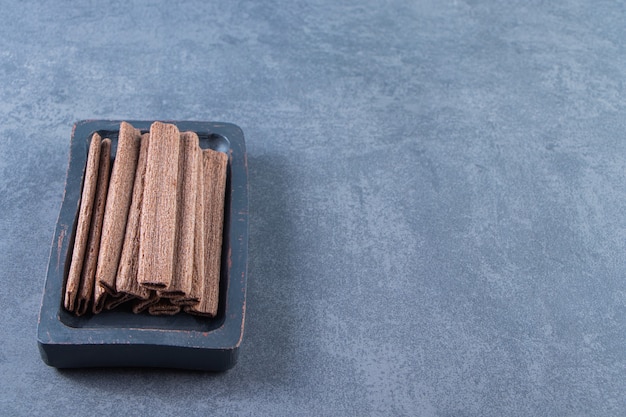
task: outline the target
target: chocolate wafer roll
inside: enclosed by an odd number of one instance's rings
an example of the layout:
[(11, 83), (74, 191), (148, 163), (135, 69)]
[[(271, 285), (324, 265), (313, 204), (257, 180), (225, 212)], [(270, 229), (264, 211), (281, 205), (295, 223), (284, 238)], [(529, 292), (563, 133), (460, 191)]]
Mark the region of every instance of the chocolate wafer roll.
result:
[(140, 141), (140, 131), (134, 128), (126, 122), (122, 122), (120, 126), (117, 149), (110, 180), (103, 222), (101, 243), (96, 274), (96, 284), (102, 287), (112, 295), (116, 294), (115, 280), (124, 240), (128, 213), (130, 208), (135, 174), (139, 151)]
[(174, 270), (174, 257), (176, 245), (177, 205), (177, 191), (178, 181), (180, 133), (175, 125), (156, 122), (151, 125), (141, 214), (140, 227), (140, 240), (138, 273), (137, 277), (140, 285), (153, 290), (162, 290), (170, 286)]
[(180, 177), (177, 200), (178, 207), (177, 222), (176, 247), (174, 261), (174, 273), (170, 285), (158, 293), (162, 297), (172, 297), (189, 296), (191, 292), (193, 276), (194, 244), (196, 215), (196, 201), (198, 190), (198, 156), (201, 152), (198, 135), (193, 132), (182, 132), (181, 137), (181, 148), (179, 176)]
[(203, 151), (204, 189), (205, 208), (204, 215), (205, 228), (206, 232), (205, 237), (205, 264), (203, 286), (199, 303), (185, 307), (185, 311), (195, 314), (213, 317), (217, 314), (218, 305), (223, 226), (224, 207), (228, 157), (223, 153), (208, 149)]
[(91, 140), (88, 153), (79, 211), (75, 238), (70, 267), (66, 283), (64, 299), (64, 305), (67, 310), (74, 312), (76, 297), (79, 291), (81, 276), (88, 240), (93, 208), (97, 185), (99, 164), (101, 148), (101, 136), (95, 132)]
[(150, 135), (147, 133), (141, 136), (140, 152), (137, 167), (133, 188), (133, 192), (131, 206), (129, 212), (122, 252), (115, 284), (117, 293), (128, 294), (140, 299), (148, 299), (150, 295), (150, 290), (139, 285), (137, 278), (138, 262), (140, 239), (140, 222), (142, 203), (147, 157)]
[(203, 157), (201, 151), (196, 154), (197, 174), (197, 184), (196, 211), (194, 233), (194, 248), (191, 292), (188, 296), (172, 297), (171, 302), (176, 305), (193, 305), (198, 303), (204, 288), (205, 252), (205, 223), (204, 219), (205, 205), (204, 184), (205, 178), (203, 166)]
[(102, 224), (108, 189), (110, 172), (111, 154), (111, 141), (109, 138), (102, 140), (101, 145), (100, 157), (96, 192), (91, 223), (86, 258), (82, 270), (81, 282), (76, 305), (76, 314), (80, 316), (87, 312), (90, 303), (93, 297), (94, 289), (95, 275), (98, 258), (101, 236)]

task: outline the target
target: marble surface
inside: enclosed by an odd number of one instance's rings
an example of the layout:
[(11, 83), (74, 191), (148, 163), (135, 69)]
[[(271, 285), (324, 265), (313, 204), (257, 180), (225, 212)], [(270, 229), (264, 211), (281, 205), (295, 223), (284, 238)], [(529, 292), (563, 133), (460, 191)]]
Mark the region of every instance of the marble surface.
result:
[[(390, 1), (306, 2), (4, 2), (0, 14), (0, 232), (0, 415), (209, 415), (626, 416), (626, 47), (626, 7), (621, 1)], [(250, 183), (250, 248), (246, 331), (238, 366), (223, 374), (141, 369), (54, 370), (41, 361), (36, 344), (37, 320), (49, 250), (63, 191), (72, 123), (86, 119), (180, 119), (226, 121), (240, 125), (247, 137)]]

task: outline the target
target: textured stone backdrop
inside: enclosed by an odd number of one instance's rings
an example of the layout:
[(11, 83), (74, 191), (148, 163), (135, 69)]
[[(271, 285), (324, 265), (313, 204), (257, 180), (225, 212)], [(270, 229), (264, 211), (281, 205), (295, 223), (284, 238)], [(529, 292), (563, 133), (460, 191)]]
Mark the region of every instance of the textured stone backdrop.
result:
[[(626, 47), (626, 5), (611, 1), (431, 1), (209, 2), (5, 2), (0, 9), (0, 335), (0, 415), (233, 415), (626, 416)], [(72, 123), (87, 118), (226, 120), (240, 125), (247, 136), (250, 178), (250, 243), (247, 325), (238, 366), (219, 375), (145, 369), (57, 371), (42, 364), (36, 345), (36, 326), (48, 254), (63, 191)]]

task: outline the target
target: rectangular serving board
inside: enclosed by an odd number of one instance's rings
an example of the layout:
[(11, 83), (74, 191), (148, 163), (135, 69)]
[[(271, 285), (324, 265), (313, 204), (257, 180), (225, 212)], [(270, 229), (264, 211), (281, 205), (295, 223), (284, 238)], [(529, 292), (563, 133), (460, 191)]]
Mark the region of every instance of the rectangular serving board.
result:
[[(194, 131), (199, 135), (201, 147), (221, 151), (229, 156), (226, 188), (218, 315), (214, 318), (199, 317), (183, 313), (172, 316), (151, 316), (147, 314), (135, 314), (127, 307), (78, 317), (66, 311), (62, 304), (63, 285), (69, 270), (89, 143), (94, 132), (112, 140), (112, 159), (115, 154), (120, 121), (89, 120), (76, 123), (72, 132), (69, 163), (64, 196), (51, 248), (45, 285), (38, 323), (38, 345), (43, 360), (46, 364), (59, 368), (92, 367), (160, 367), (215, 371), (224, 371), (235, 365), (244, 330), (246, 294), (248, 226), (248, 194), (247, 161), (243, 132), (238, 126), (228, 123), (192, 121), (164, 121), (176, 125), (180, 131)], [(140, 121), (128, 120), (134, 127), (146, 133), (153, 121)]]

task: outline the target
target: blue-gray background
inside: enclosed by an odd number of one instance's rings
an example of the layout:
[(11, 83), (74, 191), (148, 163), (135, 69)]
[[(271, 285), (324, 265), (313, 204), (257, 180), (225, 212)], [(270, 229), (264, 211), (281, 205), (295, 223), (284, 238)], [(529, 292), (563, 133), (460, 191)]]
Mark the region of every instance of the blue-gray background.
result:
[[(626, 416), (626, 4), (612, 1), (356, 1), (348, 2), (98, 2), (3, 2), (0, 12), (0, 382), (0, 415), (209, 415)], [(43, 364), (36, 347), (36, 325), (50, 245), (63, 192), (72, 123), (85, 118), (214, 120), (237, 123), (246, 133), (250, 181), (250, 249), (246, 331), (237, 367), (221, 375), (143, 369), (58, 371)]]

